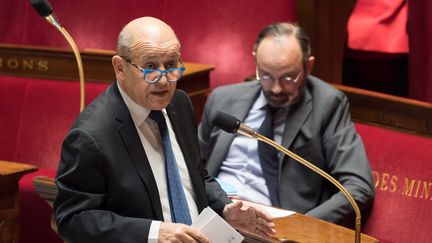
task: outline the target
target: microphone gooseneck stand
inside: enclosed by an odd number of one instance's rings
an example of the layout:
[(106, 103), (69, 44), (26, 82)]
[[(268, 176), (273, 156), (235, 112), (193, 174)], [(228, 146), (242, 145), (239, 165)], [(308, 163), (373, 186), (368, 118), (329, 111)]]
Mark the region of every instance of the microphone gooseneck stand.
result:
[(255, 131), (242, 123), (240, 123), (239, 130), (238, 128), (237, 133), (250, 138), (255, 138), (275, 148), (310, 169), (317, 173), (329, 181), (333, 184), (343, 193), (350, 203), (354, 210), (356, 215), (355, 224), (355, 243), (361, 243), (361, 215), (360, 210), (357, 204), (351, 195), (345, 187), (338, 181), (330, 175), (313, 164), (294, 153), (279, 144)]
[(62, 27), (60, 23), (57, 19), (54, 13), (52, 13), (52, 6), (48, 1), (44, 0), (30, 0), (31, 3), (40, 16), (44, 17), (47, 21), (58, 29), (68, 42), (72, 49), (74, 53), (78, 68), (80, 85), (80, 113), (84, 109), (85, 105), (85, 84), (83, 66), (81, 56), (76, 44), (72, 37), (69, 34), (64, 27)]
[(313, 164), (294, 153), (289, 150), (281, 145), (270, 139), (260, 134), (256, 131), (248, 126), (240, 122), (240, 120), (235, 117), (223, 112), (218, 111), (212, 121), (213, 125), (229, 133), (236, 133), (244, 136), (250, 138), (254, 138), (267, 144), (273, 147), (320, 175), (336, 186), (346, 197), (353, 208), (356, 215), (355, 224), (355, 243), (360, 243), (361, 239), (361, 215), (360, 210), (357, 204), (351, 195), (348, 191), (343, 185), (330, 175)]

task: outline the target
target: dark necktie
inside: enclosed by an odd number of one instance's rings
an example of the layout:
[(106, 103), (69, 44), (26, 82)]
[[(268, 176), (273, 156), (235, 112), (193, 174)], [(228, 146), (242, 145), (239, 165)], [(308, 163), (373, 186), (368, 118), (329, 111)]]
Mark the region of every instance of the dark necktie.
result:
[(162, 140), (165, 154), (166, 168), (166, 175), (167, 179), (169, 200), (171, 211), (172, 222), (181, 223), (189, 225), (192, 223), (190, 214), (187, 202), (181, 181), (179, 172), (175, 158), (172, 148), (166, 123), (165, 119), (161, 111), (150, 111), (149, 117), (153, 120), (158, 124), (159, 130)]
[[(271, 146), (259, 141), (258, 144), (258, 152), (261, 165), (263, 172), (264, 177), (269, 191), (269, 195), (273, 206), (280, 207), (278, 192), (278, 154), (276, 149)], [(264, 120), (258, 132), (263, 135), (273, 140), (274, 138), (274, 132), (273, 119), (277, 109), (268, 105), (266, 107), (266, 115)]]

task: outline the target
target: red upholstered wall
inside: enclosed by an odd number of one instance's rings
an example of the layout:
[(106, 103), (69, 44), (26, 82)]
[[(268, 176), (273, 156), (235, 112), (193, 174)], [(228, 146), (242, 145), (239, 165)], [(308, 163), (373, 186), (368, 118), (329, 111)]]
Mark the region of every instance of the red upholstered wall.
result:
[[(95, 0), (91, 1), (83, 0), (70, 1), (50, 0), (56, 14), (62, 24), (76, 41), (79, 49), (105, 49), (114, 50), (117, 36), (124, 24), (137, 17), (149, 15), (162, 19), (173, 27), (182, 43), (182, 49), (183, 59), (189, 62), (195, 62), (211, 64), (216, 68), (211, 77), (213, 87), (217, 85), (242, 81), (247, 76), (254, 73), (254, 65), (251, 53), (255, 38), (260, 29), (271, 22), (295, 20), (295, 0), (274, 0), (270, 1), (252, 0), (228, 0), (210, 1), (188, 0), (179, 1), (159, 0), (151, 0), (139, 1), (135, 0), (107, 1)], [(57, 30), (37, 15), (28, 1), (2, 0), (0, 4), (0, 42), (12, 44), (21, 44), (69, 48), (68, 44)]]

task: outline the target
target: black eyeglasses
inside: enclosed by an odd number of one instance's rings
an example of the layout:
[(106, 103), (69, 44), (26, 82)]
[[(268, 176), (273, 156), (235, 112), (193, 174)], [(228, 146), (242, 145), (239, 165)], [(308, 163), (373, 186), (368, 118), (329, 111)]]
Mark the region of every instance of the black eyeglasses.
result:
[(181, 67), (175, 68), (171, 68), (164, 70), (160, 70), (159, 68), (155, 69), (146, 69), (139, 66), (133, 62), (127, 57), (123, 56), (119, 56), (123, 59), (128, 63), (133, 66), (140, 70), (144, 75), (144, 80), (149, 83), (154, 83), (159, 82), (163, 75), (165, 75), (165, 76), (169, 82), (175, 82), (179, 80), (182, 76), (182, 75), (185, 70), (185, 68), (181, 61), (180, 60)]

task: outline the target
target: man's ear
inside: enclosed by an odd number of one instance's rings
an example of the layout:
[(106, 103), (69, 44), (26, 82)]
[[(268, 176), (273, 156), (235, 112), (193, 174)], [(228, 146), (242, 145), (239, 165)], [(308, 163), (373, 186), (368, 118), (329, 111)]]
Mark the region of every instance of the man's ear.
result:
[(252, 54), (253, 58), (256, 64), (256, 51), (253, 51)]
[(115, 74), (118, 81), (122, 82), (125, 78), (124, 63), (121, 57), (117, 55), (114, 55), (112, 58), (112, 63)]
[(315, 61), (315, 57), (314, 56), (310, 56), (307, 63), (307, 74), (310, 75), (312, 71)]

